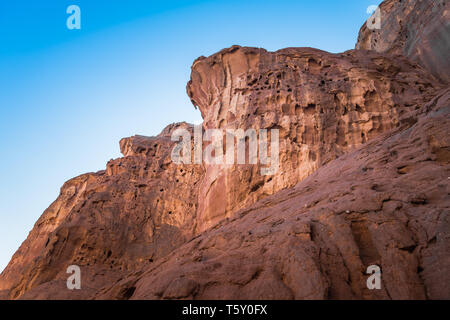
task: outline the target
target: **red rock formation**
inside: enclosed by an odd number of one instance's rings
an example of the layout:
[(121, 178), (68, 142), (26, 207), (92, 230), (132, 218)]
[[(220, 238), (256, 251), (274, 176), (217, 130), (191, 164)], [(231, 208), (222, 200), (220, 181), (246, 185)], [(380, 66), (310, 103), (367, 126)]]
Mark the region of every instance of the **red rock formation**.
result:
[(414, 104), (428, 101), (439, 86), (432, 77), (421, 71), (419, 67), (399, 56), (388, 56), (365, 51), (350, 51), (340, 54), (333, 54), (310, 48), (290, 48), (272, 52), (262, 49), (233, 46), (209, 57), (196, 59), (192, 67), (192, 74), (187, 89), (194, 105), (198, 106), (203, 115), (205, 128), (238, 129), (270, 129), (275, 128), (280, 130), (280, 164), (274, 176), (261, 176), (259, 166), (206, 166), (206, 175), (200, 187), (199, 196), (205, 200), (199, 203), (199, 231), (205, 230), (236, 210), (287, 187), (292, 187), (324, 164), (381, 133), (399, 126), (409, 118)]
[[(106, 170), (80, 176), (65, 183), (58, 198), (44, 213), (0, 277), (0, 298), (47, 299), (211, 298), (346, 299), (449, 298), (447, 287), (450, 282), (448, 196), (449, 157), (448, 113), (449, 94), (444, 85), (423, 68), (393, 51), (388, 54), (362, 50), (333, 54), (310, 48), (290, 48), (272, 52), (261, 49), (235, 46), (194, 62), (187, 91), (194, 105), (199, 107), (204, 119), (203, 129), (278, 129), (280, 133), (279, 167), (274, 175), (261, 176), (261, 165), (242, 165), (174, 164), (170, 156), (174, 143), (169, 139), (176, 128), (193, 129), (186, 123), (170, 125), (157, 137), (137, 136), (120, 140), (123, 157), (108, 162)], [(382, 266), (383, 289), (373, 291), (366, 288), (364, 271), (371, 263)], [(66, 289), (66, 267), (74, 263), (82, 268), (82, 290)], [(386, 1), (381, 8), (394, 7), (391, 1)], [(365, 36), (362, 28), (360, 42)]]
[(448, 0), (406, 0), (402, 1), (394, 0), (387, 0), (380, 5), (381, 15), (381, 29), (369, 29), (365, 23), (359, 33), (356, 49), (374, 50), (381, 53), (402, 54), (421, 65), (443, 81), (448, 83), (450, 80), (450, 5)]
[[(98, 289), (123, 275), (165, 255), (192, 237), (196, 222), (195, 215), (198, 201), (196, 187), (202, 174), (202, 167), (175, 165), (169, 157), (174, 144), (170, 139), (171, 133), (177, 128), (191, 127), (185, 123), (169, 125), (159, 136), (153, 138), (138, 136), (122, 139), (120, 143), (121, 150), (125, 157), (108, 162), (106, 170), (79, 176), (65, 183), (58, 198), (42, 215), (1, 276), (0, 283), (0, 290), (8, 289), (10, 298), (17, 298), (33, 287), (50, 288), (57, 283), (65, 283), (67, 266), (74, 264), (82, 266), (85, 281), (81, 291), (76, 291), (72, 298), (88, 297), (94, 295)], [(66, 291), (62, 293), (64, 299), (71, 294)]]
[[(124, 279), (100, 294), (99, 298), (167, 299), (376, 299), (450, 299), (448, 287), (450, 280), (450, 203), (449, 199), (450, 141), (448, 130), (450, 123), (450, 90), (439, 92), (436, 97), (415, 111), (410, 122), (403, 127), (377, 137), (363, 146), (325, 165), (296, 186), (276, 193), (235, 214), (233, 218), (219, 223), (210, 230), (193, 239), (154, 265)], [(366, 267), (376, 264), (382, 267), (382, 290), (369, 290), (366, 285)], [(125, 297), (120, 293), (133, 291), (131, 296)]]

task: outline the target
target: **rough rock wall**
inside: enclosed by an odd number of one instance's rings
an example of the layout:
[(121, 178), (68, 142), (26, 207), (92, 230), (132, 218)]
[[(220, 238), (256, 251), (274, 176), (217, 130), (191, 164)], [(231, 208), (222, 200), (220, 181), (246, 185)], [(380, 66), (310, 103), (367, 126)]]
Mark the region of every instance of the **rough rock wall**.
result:
[(406, 121), (414, 103), (425, 102), (439, 85), (435, 79), (416, 65), (399, 56), (381, 55), (373, 52), (352, 50), (341, 54), (332, 54), (312, 48), (289, 48), (270, 53), (263, 49), (233, 46), (207, 58), (201, 57), (194, 62), (187, 91), (194, 105), (199, 107), (203, 117), (205, 129), (279, 129), (280, 150), (278, 171), (274, 175), (261, 176), (259, 166), (205, 165), (205, 178), (201, 184), (199, 194), (203, 201), (199, 205), (199, 218), (198, 231), (203, 231), (238, 209), (285, 188), (293, 186), (323, 165), (355, 147), (390, 129), (400, 126), (402, 121)]
[(420, 64), (443, 81), (448, 83), (450, 80), (450, 5), (448, 0), (387, 0), (380, 5), (381, 15), (381, 29), (369, 29), (365, 23), (359, 33), (356, 49), (361, 49), (372, 50), (382, 53), (401, 54)]
[(44, 284), (50, 287), (57, 282), (65, 285), (66, 269), (71, 264), (82, 266), (84, 280), (82, 289), (69, 297), (76, 298), (92, 296), (98, 289), (131, 270), (151, 262), (165, 255), (192, 237), (196, 222), (197, 194), (195, 187), (203, 173), (201, 166), (190, 166), (176, 165), (171, 161), (170, 154), (174, 144), (169, 137), (176, 128), (191, 128), (190, 124), (181, 123), (170, 125), (158, 137), (147, 137), (137, 136), (120, 140), (121, 150), (125, 157), (109, 161), (106, 170), (82, 175), (65, 183), (57, 200), (45, 211), (0, 277), (0, 290), (9, 289), (8, 298), (15, 298), (20, 296), (31, 288)]
[[(221, 222), (157, 262), (118, 282), (97, 296), (102, 299), (365, 299), (450, 299), (450, 202), (449, 198), (450, 154), (450, 90), (440, 92), (411, 115), (411, 120), (406, 126), (376, 138), (363, 146), (325, 165), (296, 186), (276, 193), (237, 213), (233, 218)], [(378, 265), (381, 269), (381, 290), (368, 290), (366, 283), (368, 276), (366, 272), (369, 265)]]
[[(137, 136), (120, 141), (123, 158), (110, 161), (104, 171), (86, 174), (68, 181), (62, 188), (60, 196), (44, 213), (0, 277), (0, 298), (57, 298), (72, 299), (102, 297), (111, 298), (228, 298), (349, 298), (448, 297), (448, 217), (448, 169), (448, 97), (441, 92), (442, 85), (424, 69), (398, 55), (355, 50), (336, 55), (309, 48), (289, 48), (274, 52), (236, 46), (195, 62), (187, 89), (189, 95), (204, 117), (204, 128), (280, 129), (280, 166), (274, 176), (260, 176), (260, 166), (175, 165), (169, 157), (173, 145), (169, 135), (177, 128), (192, 128), (185, 123), (168, 126), (159, 136), (151, 138)], [(368, 263), (380, 263), (386, 273), (385, 290), (375, 295), (364, 290), (362, 271)], [(81, 291), (70, 291), (65, 288), (66, 269), (69, 264), (81, 265), (84, 284)], [(374, 139), (387, 132), (390, 138), (386, 141)], [(158, 275), (167, 275), (166, 280), (156, 279)], [(242, 258), (249, 263), (243, 266), (239, 262)]]

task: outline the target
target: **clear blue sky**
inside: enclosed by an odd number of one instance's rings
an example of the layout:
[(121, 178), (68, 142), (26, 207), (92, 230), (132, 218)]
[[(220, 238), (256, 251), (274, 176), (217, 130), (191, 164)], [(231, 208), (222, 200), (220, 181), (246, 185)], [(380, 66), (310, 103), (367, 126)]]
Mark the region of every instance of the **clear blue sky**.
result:
[[(285, 1), (243, 0), (203, 1), (85, 0), (81, 1), (49, 0), (31, 1), (17, 0), (0, 2), (0, 271), (3, 269), (42, 213), (59, 194), (59, 189), (65, 181), (80, 174), (104, 169), (107, 161), (120, 156), (118, 143), (120, 138), (136, 134), (157, 135), (167, 124), (178, 121), (201, 122), (200, 114), (191, 104), (185, 92), (192, 62), (200, 55), (206, 56), (234, 44), (263, 47), (269, 50), (309, 46), (332, 52), (341, 52), (354, 47), (359, 29), (368, 17), (366, 10), (369, 5), (378, 5), (382, 0), (307, 0)], [(81, 30), (67, 30), (66, 25), (66, 9), (71, 3), (81, 7)]]

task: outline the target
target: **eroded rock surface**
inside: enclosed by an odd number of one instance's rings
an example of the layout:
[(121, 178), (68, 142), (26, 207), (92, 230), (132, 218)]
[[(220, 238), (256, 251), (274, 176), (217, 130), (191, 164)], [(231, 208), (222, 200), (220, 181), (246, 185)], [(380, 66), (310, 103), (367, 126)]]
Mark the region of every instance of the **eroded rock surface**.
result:
[(206, 229), (238, 209), (285, 188), (293, 186), (323, 165), (383, 132), (401, 126), (402, 122), (407, 122), (416, 105), (429, 100), (440, 86), (435, 79), (419, 67), (400, 56), (388, 56), (366, 51), (350, 51), (340, 54), (332, 54), (312, 48), (289, 48), (270, 53), (263, 49), (234, 46), (209, 57), (196, 59), (192, 68), (191, 80), (188, 84), (187, 91), (194, 105), (198, 106), (203, 116), (205, 129), (279, 129), (279, 166), (275, 175), (263, 176), (259, 173), (262, 166), (221, 166), (215, 165), (205, 166), (205, 178), (200, 187), (199, 195), (204, 201), (199, 204), (199, 232)]
[(359, 49), (374, 50), (381, 53), (402, 54), (413, 61), (418, 63), (446, 83), (450, 82), (450, 5), (448, 0), (387, 0), (380, 5), (381, 15), (381, 29), (369, 29), (365, 23), (360, 31), (356, 48)]
[[(130, 271), (164, 256), (193, 236), (196, 222), (197, 194), (196, 187), (203, 172), (201, 166), (190, 166), (176, 165), (171, 161), (170, 154), (174, 144), (170, 139), (172, 131), (178, 128), (192, 128), (187, 123), (171, 124), (158, 137), (147, 137), (137, 136), (120, 140), (121, 150), (125, 157), (109, 161), (106, 170), (82, 175), (65, 183), (58, 198), (42, 215), (1, 276), (0, 281), (0, 290), (8, 288), (10, 298), (17, 298), (33, 287), (49, 288), (41, 291), (52, 293), (51, 288), (58, 284), (65, 286), (67, 277), (66, 270), (69, 265), (80, 265), (83, 269), (83, 285), (81, 291), (76, 291), (72, 298), (90, 297), (94, 295), (98, 289)], [(70, 296), (66, 288), (62, 293), (61, 299)]]
[[(0, 277), (0, 299), (181, 299), (186, 298), (207, 299), (348, 299), (449, 299), (450, 270), (449, 243), (449, 92), (443, 76), (427, 64), (427, 58), (440, 68), (447, 65), (432, 45), (429, 54), (403, 56), (405, 43), (382, 32), (377, 41), (362, 28), (358, 47), (372, 50), (351, 50), (337, 55), (310, 48), (289, 48), (273, 52), (262, 49), (234, 46), (194, 62), (187, 93), (204, 118), (203, 129), (279, 129), (279, 162), (273, 175), (261, 175), (264, 164), (250, 165), (175, 164), (171, 158), (173, 132), (180, 128), (193, 131), (192, 125), (181, 123), (170, 125), (157, 137), (134, 136), (119, 141), (124, 157), (109, 161), (105, 170), (79, 176), (65, 183), (57, 200), (45, 211)], [(388, 18), (410, 19), (429, 2), (421, 0), (414, 7), (409, 0), (400, 5), (388, 0), (381, 5)], [(430, 10), (419, 21), (410, 47), (423, 53), (421, 41), (432, 39), (416, 30), (435, 30), (436, 11)], [(382, 268), (383, 290), (367, 290), (365, 269), (374, 263)], [(66, 289), (67, 266), (80, 265), (82, 272), (82, 290)], [(445, 17), (446, 1), (437, 1)], [(377, 48), (367, 47), (370, 43), (378, 43)]]
[[(450, 139), (448, 133), (450, 122), (450, 90), (438, 93), (436, 98), (415, 112), (413, 117), (417, 122), (374, 139), (356, 150), (329, 163), (292, 188), (281, 191), (237, 212), (233, 218), (223, 221), (156, 263), (124, 279), (101, 294), (97, 298), (165, 299), (424, 299), (450, 299), (450, 255), (450, 200), (449, 196), (450, 158)], [(366, 283), (368, 277), (366, 271), (369, 265), (379, 265), (382, 270), (382, 290), (368, 290)], [(131, 291), (134, 293), (126, 298), (119, 293)]]

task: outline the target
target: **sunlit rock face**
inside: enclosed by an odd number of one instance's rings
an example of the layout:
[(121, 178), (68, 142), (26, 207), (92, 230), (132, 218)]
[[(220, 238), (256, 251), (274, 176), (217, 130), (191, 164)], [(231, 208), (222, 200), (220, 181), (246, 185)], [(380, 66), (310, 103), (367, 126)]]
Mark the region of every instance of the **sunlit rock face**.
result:
[(388, 56), (366, 51), (350, 51), (340, 54), (332, 54), (312, 48), (289, 48), (270, 53), (263, 49), (234, 46), (209, 57), (196, 59), (192, 67), (191, 80), (188, 84), (187, 91), (194, 105), (199, 107), (203, 117), (205, 129), (279, 129), (279, 164), (275, 175), (264, 176), (260, 175), (260, 166), (206, 166), (206, 176), (201, 186), (199, 195), (205, 200), (199, 204), (200, 231), (204, 230), (239, 208), (280, 190), (293, 186), (320, 167), (351, 149), (364, 143), (381, 133), (398, 127), (407, 120), (415, 104), (427, 101), (438, 86), (434, 78), (421, 71), (420, 67), (399, 56)]
[[(109, 161), (106, 166), (106, 170), (85, 174), (70, 180), (64, 184), (57, 200), (45, 211), (0, 277), (0, 289), (9, 289), (9, 298), (17, 298), (29, 290), (38, 287), (41, 291), (52, 290), (53, 286), (62, 286), (61, 298), (84, 298), (94, 294), (100, 288), (118, 279), (124, 274), (164, 256), (193, 236), (196, 223), (196, 211), (198, 203), (196, 187), (204, 170), (199, 166), (191, 166), (175, 165), (171, 160), (171, 152), (175, 143), (171, 141), (171, 133), (178, 128), (192, 128), (187, 122), (168, 126), (158, 137), (136, 136), (120, 140), (120, 148), (125, 157)], [(83, 282), (82, 290), (72, 292), (66, 289), (66, 268), (73, 264), (82, 266)]]
[(401, 54), (418, 63), (444, 82), (450, 82), (450, 2), (446, 0), (387, 0), (380, 5), (381, 17), (381, 29), (368, 28), (366, 24), (360, 30), (356, 47), (358, 49), (373, 50), (382, 53)]
[[(223, 221), (182, 246), (165, 258), (160, 260), (137, 275), (130, 275), (99, 294), (96, 298), (147, 299), (449, 299), (450, 267), (450, 204), (449, 200), (450, 142), (448, 131), (450, 123), (450, 90), (437, 91), (435, 98), (417, 108), (407, 125), (381, 135), (320, 168), (297, 185), (267, 197), (235, 213), (233, 218)], [(371, 266), (379, 266), (381, 270), (381, 284), (379, 289), (369, 290), (367, 269)], [(133, 294), (129, 296), (123, 295), (131, 290)]]
[[(195, 128), (186, 122), (169, 125), (156, 137), (133, 136), (119, 141), (123, 157), (108, 161), (105, 170), (80, 176), (65, 182), (58, 197), (43, 214), (0, 277), (0, 299), (185, 299), (449, 299), (450, 251), (448, 183), (450, 167), (449, 114), (450, 94), (442, 72), (448, 62), (438, 47), (426, 45), (442, 38), (439, 14), (446, 16), (447, 2), (436, 1), (437, 7), (426, 6), (428, 1), (417, 0), (413, 6), (412, 1), (385, 1), (381, 6), (388, 24), (413, 19), (406, 47), (397, 33), (360, 31), (358, 49), (335, 55), (312, 48), (289, 48), (273, 52), (262, 49), (234, 46), (194, 62), (187, 92), (194, 105), (199, 108), (204, 119), (200, 135), (209, 129), (278, 130), (279, 154), (275, 172), (266, 176), (261, 172), (268, 164), (242, 164), (174, 163), (172, 153), (177, 142), (172, 139), (179, 128), (194, 136)], [(67, 290), (68, 265), (79, 265), (82, 273), (82, 290)], [(373, 264), (382, 269), (382, 286), (380, 290), (368, 290), (366, 270)]]

